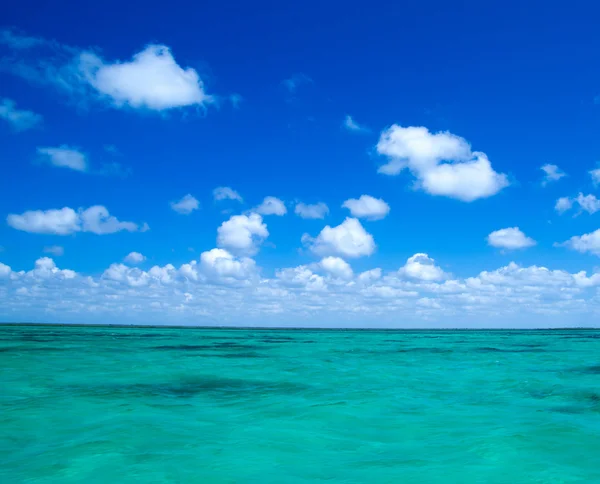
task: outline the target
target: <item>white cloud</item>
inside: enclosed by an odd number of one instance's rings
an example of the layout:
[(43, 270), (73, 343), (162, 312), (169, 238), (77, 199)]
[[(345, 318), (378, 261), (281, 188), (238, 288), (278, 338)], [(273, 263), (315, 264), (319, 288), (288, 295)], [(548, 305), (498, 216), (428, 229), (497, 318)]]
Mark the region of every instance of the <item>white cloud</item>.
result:
[(144, 262), (147, 258), (142, 254), (138, 252), (130, 252), (124, 259), (125, 262), (131, 264), (138, 264)]
[(353, 272), (351, 266), (347, 262), (342, 259), (338, 257), (329, 256), (322, 259), (319, 264), (321, 268), (333, 276), (342, 279), (351, 279), (353, 276)]
[(545, 173), (544, 179), (542, 183), (545, 185), (553, 181), (557, 181), (566, 176), (566, 173), (560, 169), (557, 165), (551, 164), (544, 164), (540, 169)]
[(25, 37), (4, 29), (1, 33), (0, 41), (17, 51), (15, 56), (4, 58), (4, 69), (35, 83), (51, 85), (72, 96), (76, 96), (79, 105), (90, 99), (104, 100), (116, 108), (126, 107), (159, 111), (194, 106), (203, 108), (214, 101), (214, 97), (206, 93), (204, 84), (197, 71), (190, 67), (182, 67), (178, 64), (167, 46), (158, 44), (150, 44), (127, 61), (108, 61), (102, 58), (92, 49), (87, 50), (77, 48), (40, 38)]
[(295, 209), (295, 213), (302, 218), (309, 219), (323, 219), (329, 212), (329, 208), (325, 203), (321, 202), (314, 204), (305, 204), (300, 202), (296, 204)]
[(574, 236), (564, 243), (554, 245), (560, 246), (564, 246), (582, 253), (591, 253), (600, 257), (600, 229), (598, 229), (593, 232), (579, 236)]
[(42, 116), (31, 111), (18, 109), (15, 102), (9, 99), (0, 99), (0, 119), (3, 119), (8, 122), (15, 131), (19, 132), (27, 130), (35, 127), (42, 123)]
[(213, 196), (215, 201), (225, 200), (227, 199), (236, 200), (243, 203), (243, 200), (239, 193), (229, 187), (218, 187), (213, 190)]
[(560, 197), (556, 202), (555, 206), (555, 210), (560, 214), (561, 214), (571, 209), (573, 205), (573, 202), (571, 198), (567, 197)]
[(108, 234), (123, 231), (145, 231), (149, 229), (145, 223), (141, 228), (133, 222), (122, 222), (110, 214), (104, 206), (93, 206), (86, 209), (80, 209), (76, 211), (68, 207), (58, 209), (27, 211), (20, 215), (14, 214), (8, 215), (7, 220), (8, 225), (18, 230), (33, 233), (63, 235), (69, 235), (80, 231), (98, 234)]
[(517, 227), (513, 227), (511, 228), (506, 228), (491, 232), (487, 238), (488, 244), (493, 247), (511, 250), (527, 248), (535, 245), (536, 243), (534, 240), (528, 237)]
[(189, 214), (195, 210), (198, 210), (200, 206), (199, 201), (195, 197), (190, 194), (187, 194), (178, 201), (176, 202), (171, 202), (170, 205), (173, 210), (181, 214)]
[(169, 48), (164, 45), (148, 45), (145, 49), (134, 55), (131, 61), (107, 63), (92, 52), (83, 52), (79, 58), (79, 66), (84, 78), (101, 95), (109, 99), (115, 107), (129, 106), (135, 108), (143, 108), (159, 111), (190, 106), (203, 106), (213, 101), (213, 97), (206, 94), (203, 81), (192, 67), (183, 68), (177, 64)]
[(417, 179), (417, 187), (430, 194), (450, 197), (469, 202), (494, 195), (509, 185), (507, 176), (494, 171), (485, 153), (481, 152), (472, 152), (469, 144), (465, 139), (448, 132), (430, 133), (426, 127), (404, 127), (393, 125), (382, 132), (377, 147), (378, 154), (388, 156), (389, 162), (379, 168), (378, 172), (388, 175), (397, 175), (407, 167)]
[(248, 215), (234, 215), (228, 220), (222, 223), (218, 230), (217, 245), (236, 253), (251, 255), (257, 252), (258, 248), (262, 241), (268, 237), (269, 233), (266, 225), (259, 214), (251, 213)]
[(344, 120), (343, 125), (347, 130), (354, 132), (366, 132), (370, 131), (366, 127), (359, 124), (349, 115), (347, 115)]
[(384, 218), (389, 213), (390, 209), (389, 205), (384, 200), (375, 198), (368, 195), (363, 195), (358, 199), (347, 199), (341, 206), (349, 209), (353, 217), (362, 218), (369, 220), (379, 220)]
[(275, 215), (282, 216), (287, 213), (287, 209), (283, 201), (275, 197), (267, 196), (259, 206), (254, 211), (262, 215)]
[(576, 199), (576, 201), (582, 209), (590, 214), (596, 213), (596, 212), (600, 211), (600, 200), (595, 197), (594, 195), (590, 194), (585, 196), (581, 193), (579, 193)]
[(38, 210), (34, 211), (27, 211), (20, 215), (14, 214), (8, 215), (7, 220), (8, 225), (18, 230), (34, 233), (40, 233), (62, 235), (68, 235), (81, 230), (79, 216), (76, 211), (69, 207), (65, 207), (61, 209), (52, 209), (45, 211)]
[(594, 184), (595, 185), (596, 185), (600, 184), (600, 168), (598, 168), (596, 169), (590, 170), (589, 173), (591, 177)]
[[(51, 258), (40, 258), (31, 271), (15, 271), (0, 262), (0, 293), (3, 297), (5, 311), (21, 319), (33, 319), (48, 322), (101, 322), (110, 319), (130, 323), (174, 324), (263, 325), (322, 325), (328, 322), (333, 326), (386, 327), (418, 326), (423, 327), (483, 327), (540, 327), (593, 325), (600, 313), (600, 273), (570, 272), (537, 266), (522, 267), (512, 262), (506, 266), (462, 279), (448, 279), (428, 256), (417, 253), (398, 271), (383, 275), (378, 267), (353, 276), (343, 269), (343, 264), (332, 263), (327, 276), (321, 276), (308, 266), (278, 269), (273, 277), (261, 275), (251, 259), (236, 257), (222, 249), (213, 249), (203, 253), (199, 261), (192, 261), (177, 268), (171, 264), (153, 267), (147, 271), (117, 263), (111, 265), (100, 275), (87, 276), (68, 269), (59, 269)], [(320, 262), (312, 265), (325, 270)]]
[(422, 253), (417, 253), (407, 259), (406, 264), (399, 270), (399, 274), (407, 277), (424, 281), (438, 281), (446, 278), (447, 276), (441, 268), (435, 265), (435, 260), (429, 257), (428, 254)]
[(103, 206), (93, 206), (80, 212), (80, 216), (82, 227), (82, 231), (89, 232), (100, 235), (105, 234), (109, 234), (121, 231), (127, 231), (132, 232), (140, 230), (139, 226), (132, 222), (121, 222), (115, 217), (110, 215), (107, 209)]
[(37, 148), (38, 154), (44, 159), (51, 164), (58, 167), (69, 168), (78, 171), (84, 172), (88, 170), (86, 155), (75, 148), (71, 148), (65, 145), (56, 148), (48, 147), (43, 147)]
[(200, 257), (201, 265), (205, 273), (209, 275), (215, 276), (220, 279), (232, 278), (238, 280), (242, 280), (249, 279), (256, 272), (256, 265), (254, 261), (247, 257), (237, 258), (227, 251), (223, 249), (216, 248), (209, 251), (203, 252)]
[(43, 252), (46, 253), (51, 254), (55, 256), (62, 256), (64, 253), (64, 248), (61, 246), (53, 245), (55, 246), (50, 246), (44, 247)]
[(303, 242), (308, 245), (315, 254), (322, 255), (339, 255), (352, 258), (371, 255), (375, 250), (376, 246), (372, 235), (366, 232), (358, 220), (354, 218), (346, 218), (344, 222), (333, 228), (327, 225), (314, 240), (306, 233), (302, 238)]
[(576, 203), (580, 208), (580, 212), (583, 211), (593, 214), (600, 211), (600, 200), (592, 194), (584, 195), (580, 192), (577, 197), (570, 198), (568, 197), (562, 197), (558, 199), (555, 205), (555, 210), (561, 214), (571, 209)]

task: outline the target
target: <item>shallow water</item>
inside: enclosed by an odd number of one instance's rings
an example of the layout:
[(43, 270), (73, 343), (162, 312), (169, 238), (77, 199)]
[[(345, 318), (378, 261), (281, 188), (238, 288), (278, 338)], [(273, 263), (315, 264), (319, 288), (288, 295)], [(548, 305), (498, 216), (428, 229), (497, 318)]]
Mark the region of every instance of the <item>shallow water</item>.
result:
[(600, 483), (600, 331), (295, 331), (155, 328), (0, 326), (0, 481), (4, 483), (140, 482), (265, 483), (339, 482), (358, 483)]

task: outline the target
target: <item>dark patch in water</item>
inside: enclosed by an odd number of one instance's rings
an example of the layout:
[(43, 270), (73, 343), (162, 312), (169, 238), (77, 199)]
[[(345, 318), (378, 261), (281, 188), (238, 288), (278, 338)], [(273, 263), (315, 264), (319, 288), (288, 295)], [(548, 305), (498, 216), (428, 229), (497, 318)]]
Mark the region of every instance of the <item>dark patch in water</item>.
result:
[(152, 347), (152, 349), (157, 350), (165, 350), (186, 351), (191, 351), (208, 350), (216, 348), (211, 345), (187, 345), (181, 344), (183, 345), (165, 345)]
[(545, 350), (537, 348), (521, 349), (509, 349), (490, 347), (480, 347), (475, 349), (476, 351), (483, 352), (488, 352), (511, 353), (535, 353), (548, 352)]
[(307, 386), (288, 382), (276, 382), (210, 377), (197, 377), (177, 381), (158, 383), (137, 383), (121, 385), (83, 385), (69, 386), (66, 390), (87, 394), (92, 396), (113, 398), (118, 397), (128, 398), (133, 397), (159, 397), (190, 398), (200, 395), (204, 395), (220, 399), (237, 399), (251, 396), (255, 398), (262, 395), (275, 394), (288, 394), (306, 391)]

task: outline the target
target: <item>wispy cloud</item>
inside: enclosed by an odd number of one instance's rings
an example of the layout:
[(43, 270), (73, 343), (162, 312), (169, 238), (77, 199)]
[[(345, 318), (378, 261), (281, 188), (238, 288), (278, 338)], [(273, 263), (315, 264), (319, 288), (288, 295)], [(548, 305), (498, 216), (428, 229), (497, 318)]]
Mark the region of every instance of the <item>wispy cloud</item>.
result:
[(287, 89), (290, 93), (295, 94), (299, 86), (305, 84), (314, 84), (314, 81), (310, 77), (302, 73), (298, 73), (283, 81), (282, 82)]
[(41, 115), (28, 110), (18, 109), (15, 102), (7, 98), (0, 100), (0, 119), (3, 119), (8, 122), (15, 131), (20, 132), (33, 128), (41, 124), (43, 119)]
[(355, 132), (361, 132), (365, 133), (370, 132), (370, 129), (365, 126), (359, 124), (349, 115), (347, 115), (344, 120), (343, 125), (343, 127), (350, 131)]
[(544, 178), (542, 181), (542, 185), (546, 185), (552, 182), (557, 181), (566, 176), (567, 176), (565, 172), (560, 169), (557, 165), (551, 164), (545, 164), (540, 168), (544, 173)]

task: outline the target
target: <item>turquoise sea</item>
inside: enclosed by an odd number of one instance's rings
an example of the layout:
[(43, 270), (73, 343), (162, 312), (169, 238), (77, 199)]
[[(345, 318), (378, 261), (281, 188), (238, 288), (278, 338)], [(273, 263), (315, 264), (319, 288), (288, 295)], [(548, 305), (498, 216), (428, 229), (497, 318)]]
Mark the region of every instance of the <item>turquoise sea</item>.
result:
[(0, 480), (3, 484), (29, 482), (50, 483), (297, 483), (320, 482), (366, 483), (600, 483), (600, 331), (335, 331), (29, 326), (0, 326)]

